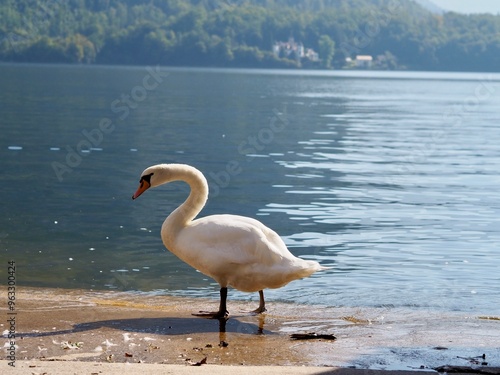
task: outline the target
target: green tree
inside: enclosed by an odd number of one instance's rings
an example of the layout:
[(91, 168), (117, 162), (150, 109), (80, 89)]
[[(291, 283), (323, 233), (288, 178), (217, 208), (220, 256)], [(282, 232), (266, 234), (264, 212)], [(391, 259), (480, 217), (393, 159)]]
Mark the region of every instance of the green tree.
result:
[(91, 63), (95, 61), (96, 56), (96, 52), (93, 43), (84, 36), (80, 34), (77, 34), (70, 37), (66, 38), (65, 42), (66, 44), (65, 53), (69, 61), (73, 62), (82, 63)]
[(327, 35), (322, 35), (318, 42), (319, 52), (319, 56), (321, 60), (323, 68), (331, 68), (331, 63), (334, 55), (335, 47), (335, 42)]

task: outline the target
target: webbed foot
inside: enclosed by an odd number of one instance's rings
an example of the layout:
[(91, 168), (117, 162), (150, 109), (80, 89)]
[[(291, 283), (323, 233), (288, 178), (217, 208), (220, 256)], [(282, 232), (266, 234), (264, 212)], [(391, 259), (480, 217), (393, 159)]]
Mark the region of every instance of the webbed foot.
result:
[(249, 312), (250, 314), (254, 315), (258, 315), (263, 313), (267, 311), (268, 310), (264, 307), (259, 306), (258, 308)]

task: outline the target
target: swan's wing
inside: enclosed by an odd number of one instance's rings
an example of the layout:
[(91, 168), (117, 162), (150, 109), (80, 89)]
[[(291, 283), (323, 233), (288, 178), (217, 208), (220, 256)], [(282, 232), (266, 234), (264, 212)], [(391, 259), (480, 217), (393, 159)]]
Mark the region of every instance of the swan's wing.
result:
[(193, 221), (189, 227), (181, 231), (175, 246), (180, 246), (187, 251), (194, 252), (200, 257), (217, 257), (221, 260), (232, 263), (241, 263), (258, 262), (262, 264), (272, 264), (284, 258), (294, 258), (287, 248), (282, 239), (273, 231), (254, 219), (233, 215), (213, 215)]
[(170, 250), (183, 260), (203, 273), (214, 278), (222, 285), (228, 284), (244, 291), (255, 291), (265, 288), (275, 288), (284, 285), (292, 280), (310, 275), (318, 269), (316, 262), (309, 262), (293, 256), (277, 233), (268, 228), (258, 221), (250, 218), (233, 215), (214, 215), (196, 220), (178, 234), (174, 248)]

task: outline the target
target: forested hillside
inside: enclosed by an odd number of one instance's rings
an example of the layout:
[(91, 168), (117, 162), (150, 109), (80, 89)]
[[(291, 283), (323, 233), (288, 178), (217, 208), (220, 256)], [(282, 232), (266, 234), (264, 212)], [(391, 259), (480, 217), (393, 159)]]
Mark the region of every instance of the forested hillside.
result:
[[(120, 64), (153, 64), (187, 66), (203, 66), (343, 68), (347, 57), (353, 58), (357, 55), (371, 55), (374, 59), (373, 68), (394, 69), (500, 71), (500, 16), (486, 15), (463, 15), (455, 13), (433, 14), (410, 0), (132, 0), (5, 0), (0, 3), (0, 61)], [(305, 51), (300, 57), (291, 51), (298, 46)]]

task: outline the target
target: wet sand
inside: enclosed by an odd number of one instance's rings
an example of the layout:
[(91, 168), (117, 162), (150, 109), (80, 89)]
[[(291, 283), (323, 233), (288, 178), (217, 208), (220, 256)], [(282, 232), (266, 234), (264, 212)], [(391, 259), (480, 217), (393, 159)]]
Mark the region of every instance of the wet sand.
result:
[[(253, 366), (259, 366), (258, 373), (278, 373), (301, 374), (348, 372), (350, 368), (380, 370), (428, 371), (441, 366), (463, 366), (470, 369), (482, 369), (494, 374), (500, 367), (500, 320), (496, 317), (425, 311), (420, 310), (385, 308), (343, 308), (300, 305), (268, 302), (268, 313), (258, 316), (244, 312), (255, 308), (255, 302), (229, 301), (230, 318), (225, 322), (195, 317), (190, 314), (199, 310), (212, 310), (217, 307), (219, 301), (143, 294), (26, 288), (18, 287), (16, 295), (16, 368), (8, 367), (8, 361), (1, 361), (0, 366), (15, 373), (56, 374), (73, 369), (73, 373), (138, 373), (157, 373), (160, 365), (163, 373), (199, 373), (203, 368), (210, 369), (210, 373), (255, 373)], [(310, 332), (335, 335), (337, 340), (292, 340), (290, 334)], [(3, 318), (1, 324), (5, 342), (8, 329), (6, 297), (3, 293), (0, 304)], [(4, 345), (4, 360), (8, 354), (8, 345)]]

